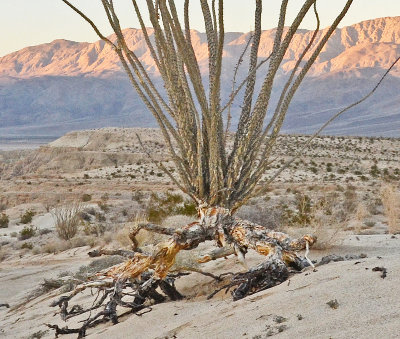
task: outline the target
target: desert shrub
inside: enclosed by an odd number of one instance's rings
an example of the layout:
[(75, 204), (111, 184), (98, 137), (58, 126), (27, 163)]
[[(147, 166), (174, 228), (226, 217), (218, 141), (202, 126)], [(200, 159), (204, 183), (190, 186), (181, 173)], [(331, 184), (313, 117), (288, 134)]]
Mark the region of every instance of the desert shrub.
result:
[(144, 193), (140, 192), (142, 191), (136, 191), (136, 190), (132, 192), (132, 197), (131, 197), (133, 201), (138, 201), (136, 202), (141, 203), (144, 198)]
[(310, 223), (312, 216), (312, 204), (311, 199), (308, 195), (302, 194), (297, 194), (296, 197), (296, 211), (289, 216), (290, 222), (299, 225), (303, 225), (303, 226)]
[(52, 239), (52, 240), (48, 242), (43, 246), (42, 247), (42, 252), (45, 253), (54, 254), (67, 250), (71, 248), (71, 246), (70, 242), (60, 240), (56, 239)]
[(364, 225), (367, 227), (371, 227), (375, 226), (376, 222), (374, 221), (368, 220), (364, 222)]
[(129, 236), (130, 230), (128, 225), (118, 229), (114, 236), (115, 240), (123, 247), (127, 248), (131, 246), (132, 244), (131, 239), (130, 241)]
[(395, 186), (391, 184), (386, 184), (382, 186), (380, 193), (382, 202), (384, 208), (384, 212), (387, 218), (388, 228), (389, 232), (395, 234), (400, 232), (400, 205), (399, 201), (400, 199), (399, 194), (396, 190)]
[(343, 206), (346, 212), (346, 213), (350, 214), (354, 213), (357, 207), (357, 194), (355, 190), (355, 187), (349, 185), (344, 193), (344, 201)]
[(355, 226), (355, 233), (360, 233), (363, 226), (363, 222), (368, 213), (368, 212), (364, 204), (360, 203), (359, 203), (356, 209), (354, 214)]
[(196, 219), (191, 216), (181, 215), (172, 215), (174, 216), (170, 216), (163, 220), (162, 224), (160, 224), (164, 227), (169, 228), (176, 228), (174, 229), (180, 228), (188, 224), (193, 222)]
[(286, 210), (282, 205), (274, 205), (256, 204), (251, 206), (247, 205), (242, 206), (237, 213), (238, 217), (255, 223), (266, 227), (270, 229), (279, 229), (282, 223), (284, 218), (284, 214)]
[(30, 210), (25, 211), (25, 212), (20, 218), (20, 222), (23, 224), (27, 224), (31, 222), (33, 217), (35, 214), (35, 212), (29, 209)]
[(5, 213), (1, 213), (0, 216), (0, 228), (7, 228), (9, 224), (9, 218)]
[(86, 235), (90, 235), (101, 236), (104, 234), (105, 230), (105, 226), (103, 225), (89, 224), (91, 223), (86, 222), (84, 224), (83, 222), (82, 229), (83, 231)]
[(95, 216), (97, 221), (100, 222), (105, 222), (106, 220), (106, 218), (104, 214), (100, 213), (96, 213), (96, 215)]
[(96, 212), (96, 209), (92, 207), (90, 208), (85, 209), (85, 213), (95, 216)]
[(82, 195), (82, 199), (81, 197), (82, 202), (87, 202), (92, 200), (92, 196), (90, 194), (86, 194), (86, 193)]
[(80, 218), (85, 221), (90, 222), (91, 220), (92, 219), (90, 214), (85, 211), (82, 211), (80, 214)]
[(89, 265), (83, 266), (81, 266), (76, 274), (74, 274), (74, 278), (79, 280), (86, 281), (88, 277), (89, 277), (100, 271), (108, 268), (117, 264), (122, 263), (125, 259), (126, 258), (120, 256), (114, 255), (116, 256), (106, 256), (96, 260), (92, 261)]
[(110, 207), (109, 206), (109, 205), (104, 202), (99, 202), (98, 205), (100, 209), (104, 212), (108, 212)]
[(35, 289), (27, 296), (26, 301), (29, 301), (34, 299), (48, 292), (59, 288), (64, 285), (64, 281), (60, 279), (44, 279), (44, 281)]
[(32, 253), (32, 254), (36, 255), (41, 253), (41, 248), (39, 246), (35, 246), (34, 248), (33, 246)]
[(19, 236), (19, 240), (25, 240), (31, 238), (36, 235), (37, 230), (35, 227), (31, 226), (26, 226), (20, 231)]
[(78, 202), (73, 202), (60, 207), (55, 208), (52, 213), (55, 223), (56, 230), (58, 235), (61, 239), (68, 240), (72, 238), (77, 234), (80, 221), (80, 213), (82, 210), (82, 205)]
[(39, 235), (43, 235), (48, 234), (54, 232), (50, 229), (46, 228), (42, 229), (38, 229), (40, 230), (38, 231)]
[(33, 246), (32, 243), (28, 242), (25, 242), (21, 245), (21, 249), (27, 249), (32, 250)]
[(0, 262), (4, 261), (7, 257), (8, 256), (8, 252), (4, 249), (0, 248)]
[(197, 211), (196, 206), (191, 202), (183, 200), (185, 199), (179, 194), (175, 194), (168, 192), (160, 197), (154, 193), (151, 195), (149, 203), (146, 210), (147, 216), (148, 221), (152, 222), (159, 223), (167, 217), (172, 215), (176, 215), (181, 214), (190, 216), (192, 215), (196, 215)]
[(90, 236), (85, 236), (75, 237), (71, 239), (71, 240), (67, 242), (70, 243), (70, 248), (75, 248), (79, 247), (88, 246), (93, 247), (98, 245), (99, 241), (98, 237), (92, 236), (94, 235), (88, 235)]
[(309, 210), (306, 207), (308, 223), (306, 224), (289, 224), (287, 231), (290, 234), (294, 237), (298, 237), (303, 235), (306, 233), (310, 233), (317, 236), (318, 242), (312, 247), (316, 249), (326, 249), (333, 246), (343, 239), (344, 231), (347, 221), (346, 217), (342, 217), (343, 210), (337, 207), (340, 205), (340, 196), (335, 192), (327, 192), (314, 199)]
[(197, 208), (195, 204), (191, 202), (185, 202), (183, 206), (180, 206), (175, 209), (175, 213), (178, 214), (189, 216), (193, 216), (197, 215)]
[(380, 171), (376, 163), (372, 165), (370, 171), (371, 176), (373, 177), (377, 177), (380, 173)]
[(168, 214), (163, 210), (162, 210), (156, 206), (149, 206), (147, 210), (147, 216), (149, 221), (152, 222), (158, 223), (162, 221)]
[(49, 331), (47, 330), (40, 330), (36, 332), (35, 332), (28, 337), (28, 339), (40, 339), (46, 335)]

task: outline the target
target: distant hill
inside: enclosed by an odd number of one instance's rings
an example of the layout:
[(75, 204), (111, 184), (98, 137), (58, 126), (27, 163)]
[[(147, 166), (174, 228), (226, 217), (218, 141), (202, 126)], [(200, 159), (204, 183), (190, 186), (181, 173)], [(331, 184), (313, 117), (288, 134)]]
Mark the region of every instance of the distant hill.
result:
[[(154, 120), (131, 87), (120, 67), (118, 60), (110, 48), (101, 41), (93, 43), (81, 43), (63, 40), (56, 40), (50, 43), (25, 48), (0, 58), (0, 136), (13, 135), (60, 135), (71, 130), (115, 126), (156, 127)], [(342, 107), (358, 99), (371, 89), (390, 64), (400, 53), (400, 17), (388, 17), (366, 21), (336, 30), (316, 62), (291, 104), (284, 131), (290, 133), (310, 133)], [(325, 131), (330, 134), (400, 136), (400, 67), (397, 67), (372, 98), (343, 116)], [(222, 91), (223, 103), (229, 95), (232, 84), (231, 79), (232, 71), (249, 37), (249, 33), (233, 33), (226, 33), (224, 53), (224, 73)], [(295, 36), (282, 64), (275, 83), (277, 87), (282, 86), (295, 61), (314, 32), (300, 29)], [(157, 83), (161, 81), (139, 29), (126, 29), (124, 33), (130, 46), (140, 58)], [(193, 31), (192, 38), (201, 69), (206, 80), (208, 57), (205, 34)], [(260, 58), (267, 56), (272, 48), (274, 30), (263, 31), (260, 47)], [(239, 79), (244, 79), (247, 62), (246, 58), (239, 72)], [(237, 121), (238, 101), (234, 109), (233, 122)], [(277, 99), (277, 90), (272, 97), (272, 108)], [(324, 33), (322, 29), (317, 38)]]

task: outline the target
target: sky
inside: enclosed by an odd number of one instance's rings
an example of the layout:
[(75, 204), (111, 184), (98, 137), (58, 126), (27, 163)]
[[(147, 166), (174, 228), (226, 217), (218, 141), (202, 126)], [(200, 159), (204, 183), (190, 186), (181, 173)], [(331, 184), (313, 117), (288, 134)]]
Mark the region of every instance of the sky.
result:
[[(59, 39), (93, 42), (98, 39), (92, 28), (60, 0), (0, 0), (0, 57), (25, 47), (53, 41)], [(347, 26), (365, 20), (388, 16), (400, 16), (400, 0), (354, 0), (353, 5), (339, 27)], [(252, 20), (254, 9), (254, 0), (225, 0), (225, 31), (247, 32), (251, 30), (253, 26)], [(72, 0), (70, 1), (88, 15), (96, 24), (104, 35), (108, 35), (112, 32), (106, 19), (100, 0)], [(318, 6), (322, 27), (329, 26), (344, 4), (346, 0), (318, 0)], [(122, 27), (129, 27), (138, 28), (139, 24), (135, 17), (131, 0), (114, 0)], [(264, 10), (262, 20), (262, 29), (269, 29), (276, 26), (281, 0), (263, 0)], [(199, 6), (199, 0), (191, 0), (191, 27), (204, 32)], [(302, 6), (303, 0), (290, 0), (286, 22), (289, 23), (295, 16), (296, 11)], [(307, 29), (313, 29), (315, 25), (315, 18), (310, 14), (300, 27)], [(175, 0), (178, 10), (182, 8), (183, 0)], [(137, 1), (143, 4), (144, 0)]]

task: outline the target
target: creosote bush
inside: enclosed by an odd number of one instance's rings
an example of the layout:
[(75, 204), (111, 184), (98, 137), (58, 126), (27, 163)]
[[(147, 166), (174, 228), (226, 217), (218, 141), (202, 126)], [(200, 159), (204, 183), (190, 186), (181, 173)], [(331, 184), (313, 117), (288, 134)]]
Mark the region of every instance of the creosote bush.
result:
[(154, 193), (151, 195), (150, 200), (146, 212), (148, 221), (158, 223), (165, 219), (166, 217), (179, 214), (189, 216), (193, 216), (197, 214), (197, 210), (196, 206), (193, 202), (185, 201), (183, 197), (179, 194), (175, 194), (168, 192), (164, 196), (159, 196)]
[(32, 243), (28, 242), (26, 242), (21, 245), (21, 249), (27, 249), (32, 250), (33, 246)]
[(36, 235), (37, 230), (35, 227), (31, 226), (25, 226), (20, 232), (19, 236), (19, 240), (25, 240), (31, 238)]
[(23, 224), (27, 224), (31, 222), (33, 217), (35, 214), (35, 212), (29, 209), (20, 217), (20, 222)]
[(7, 228), (9, 224), (9, 218), (5, 213), (1, 213), (0, 216), (0, 228)]
[(83, 203), (84, 202), (87, 202), (92, 200), (92, 196), (89, 194), (83, 194), (81, 199)]

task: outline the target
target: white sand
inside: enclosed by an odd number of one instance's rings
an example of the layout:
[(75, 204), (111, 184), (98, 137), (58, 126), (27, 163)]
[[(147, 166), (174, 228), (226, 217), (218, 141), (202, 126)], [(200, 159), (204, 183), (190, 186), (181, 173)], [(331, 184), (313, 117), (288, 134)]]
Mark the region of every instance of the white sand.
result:
[[(400, 293), (398, 287), (400, 280), (400, 237), (393, 238), (389, 235), (373, 235), (369, 236), (349, 236), (342, 245), (324, 252), (311, 251), (311, 258), (320, 257), (329, 253), (342, 254), (355, 254), (366, 253), (369, 258), (328, 264), (317, 268), (316, 273), (309, 270), (291, 277), (289, 281), (273, 288), (253, 295), (233, 303), (229, 294), (220, 293), (213, 299), (207, 302), (204, 295), (184, 301), (164, 303), (154, 306), (152, 311), (140, 317), (133, 315), (122, 320), (120, 324), (114, 326), (106, 325), (88, 331), (89, 338), (196, 338), (263, 338), (273, 334), (281, 338), (396, 338), (400, 332)], [(0, 285), (9, 287), (0, 291), (0, 302), (17, 303), (22, 297), (21, 289), (31, 290), (44, 276), (53, 275), (62, 270), (76, 268), (82, 263), (89, 261), (85, 254), (85, 249), (67, 251), (62, 254), (22, 261), (17, 266), (7, 261), (0, 264)], [(14, 312), (0, 309), (0, 337), (11, 338), (23, 338), (39, 330), (47, 330), (43, 323), (47, 322), (74, 327), (76, 323), (70, 320), (66, 325), (57, 317), (52, 316), (56, 310), (49, 307), (49, 303), (55, 298), (55, 292), (37, 299)], [(177, 287), (186, 295), (191, 294), (210, 279), (196, 274), (181, 279)], [(234, 261), (222, 260), (204, 265), (205, 270), (219, 270), (224, 266), (226, 270), (234, 265)], [(372, 267), (383, 266), (389, 270), (385, 279), (380, 278), (381, 272), (373, 272)], [(336, 298), (340, 306), (334, 310), (325, 303)], [(275, 320), (276, 316), (285, 317), (286, 321), (278, 324)], [(54, 335), (50, 330), (45, 336), (50, 338)], [(64, 338), (75, 338), (74, 334)], [(85, 300), (83, 295), (77, 301)], [(300, 313), (302, 320), (297, 319)]]

